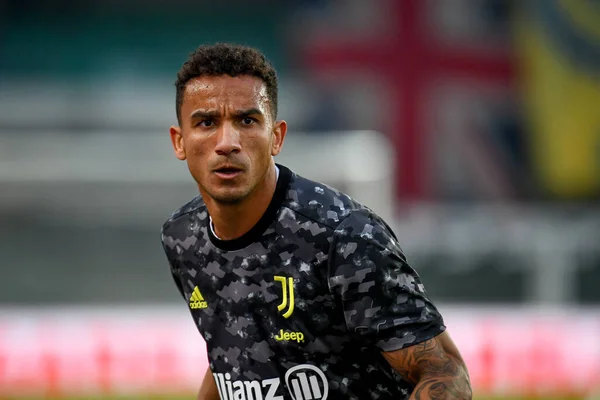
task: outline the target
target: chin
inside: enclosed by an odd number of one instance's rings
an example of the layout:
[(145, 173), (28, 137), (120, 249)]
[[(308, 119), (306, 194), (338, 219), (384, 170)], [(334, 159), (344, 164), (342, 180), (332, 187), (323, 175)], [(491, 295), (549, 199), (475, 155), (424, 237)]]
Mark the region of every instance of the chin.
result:
[(246, 191), (232, 190), (226, 190), (222, 191), (216, 190), (218, 191), (213, 191), (208, 193), (211, 198), (217, 202), (223, 204), (236, 204), (240, 203), (247, 197), (248, 193)]

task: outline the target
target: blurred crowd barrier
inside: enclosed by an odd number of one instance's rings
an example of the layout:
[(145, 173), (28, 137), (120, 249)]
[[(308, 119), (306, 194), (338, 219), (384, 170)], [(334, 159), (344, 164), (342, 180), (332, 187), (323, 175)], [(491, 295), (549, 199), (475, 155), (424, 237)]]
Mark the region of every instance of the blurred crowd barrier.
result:
[[(76, 395), (89, 397), (100, 396), (166, 394), (191, 394), (196, 391), (207, 368), (206, 349), (183, 303), (178, 307), (153, 304), (133, 307), (48, 307), (3, 309), (0, 321), (0, 396), (31, 395), (53, 398)], [(584, 398), (600, 386), (600, 323), (597, 308), (523, 307), (492, 307), (482, 308), (473, 304), (460, 306), (443, 305), (441, 309), (450, 332), (461, 351), (469, 368), (475, 396), (529, 396), (533, 398), (579, 396)]]

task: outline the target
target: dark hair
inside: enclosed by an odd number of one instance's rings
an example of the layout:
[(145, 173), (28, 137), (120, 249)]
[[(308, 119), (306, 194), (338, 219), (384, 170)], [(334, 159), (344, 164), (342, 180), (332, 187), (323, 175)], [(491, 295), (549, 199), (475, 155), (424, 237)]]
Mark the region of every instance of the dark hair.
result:
[(215, 76), (228, 75), (234, 77), (244, 75), (254, 76), (260, 79), (265, 83), (270, 104), (271, 114), (275, 121), (277, 114), (277, 104), (278, 88), (276, 71), (264, 55), (258, 50), (254, 48), (235, 44), (219, 43), (212, 45), (202, 45), (192, 52), (177, 74), (176, 87), (176, 110), (178, 121), (181, 125), (181, 106), (186, 85), (193, 78), (204, 76)]

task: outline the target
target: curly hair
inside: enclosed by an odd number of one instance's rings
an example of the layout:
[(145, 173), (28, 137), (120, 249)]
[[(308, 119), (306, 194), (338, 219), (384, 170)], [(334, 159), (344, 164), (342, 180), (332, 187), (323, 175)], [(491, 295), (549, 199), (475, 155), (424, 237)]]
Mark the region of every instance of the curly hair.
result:
[(176, 110), (178, 122), (181, 126), (181, 107), (186, 85), (192, 79), (203, 76), (216, 76), (227, 75), (234, 77), (245, 75), (257, 77), (265, 83), (270, 105), (271, 115), (275, 121), (277, 114), (277, 107), (278, 87), (276, 71), (264, 55), (257, 49), (242, 45), (223, 43), (217, 43), (213, 45), (202, 45), (192, 52), (177, 74), (176, 87)]

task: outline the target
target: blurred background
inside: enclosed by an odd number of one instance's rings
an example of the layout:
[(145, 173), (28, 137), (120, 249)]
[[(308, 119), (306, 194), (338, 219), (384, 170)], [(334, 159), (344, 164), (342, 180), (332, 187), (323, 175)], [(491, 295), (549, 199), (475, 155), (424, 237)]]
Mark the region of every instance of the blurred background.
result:
[(293, 1), (89, 0), (0, 0), (0, 397), (26, 394), (48, 399), (75, 394), (86, 397), (129, 394), (194, 393), (206, 368), (204, 347), (170, 277), (159, 235), (163, 220), (198, 192), (186, 168), (173, 156), (167, 129), (176, 122), (174, 81), (179, 67), (199, 44), (229, 41), (260, 47), (278, 69), (280, 81), (280, 114), (290, 125), (286, 148), (276, 160), (311, 178), (336, 186), (378, 211), (396, 231), (408, 257), (441, 310), (469, 365), (477, 396), (592, 399), (600, 383), (600, 2), (587, 0), (297, 0)]

